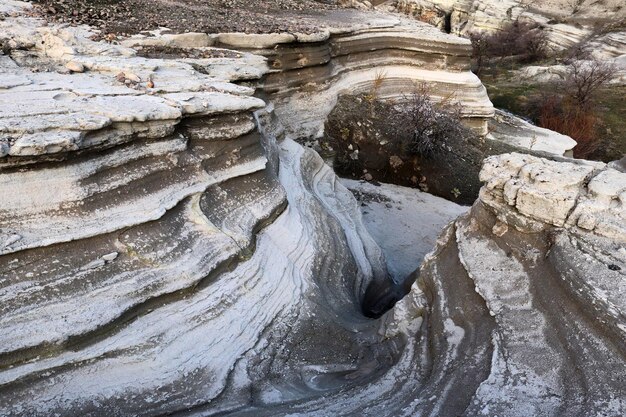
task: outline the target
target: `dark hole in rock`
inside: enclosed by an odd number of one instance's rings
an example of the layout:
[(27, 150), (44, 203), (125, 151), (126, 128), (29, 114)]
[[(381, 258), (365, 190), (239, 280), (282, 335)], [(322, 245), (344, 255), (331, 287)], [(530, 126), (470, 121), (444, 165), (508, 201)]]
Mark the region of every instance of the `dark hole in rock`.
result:
[(396, 283), (390, 278), (384, 281), (374, 281), (369, 284), (365, 292), (361, 305), (362, 312), (366, 317), (375, 319), (380, 317), (395, 306), (396, 303), (409, 293), (412, 285), (418, 277), (418, 272), (411, 274), (401, 283)]
[(451, 34), (451, 13), (447, 13), (445, 16), (444, 27), (445, 32), (449, 34), (450, 32)]

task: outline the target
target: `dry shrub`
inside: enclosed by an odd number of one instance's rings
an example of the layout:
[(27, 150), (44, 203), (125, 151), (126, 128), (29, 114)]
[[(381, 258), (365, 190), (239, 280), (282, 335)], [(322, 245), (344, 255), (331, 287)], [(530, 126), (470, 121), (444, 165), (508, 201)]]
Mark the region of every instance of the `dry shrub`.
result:
[(616, 67), (609, 63), (595, 59), (591, 55), (585, 54), (586, 60), (570, 59), (566, 75), (564, 80), (546, 85), (542, 94), (530, 100), (528, 112), (539, 126), (567, 135), (579, 143), (574, 149), (574, 156), (580, 158), (592, 158), (600, 148), (602, 140), (598, 127), (602, 124), (602, 114), (598, 111), (597, 98), (601, 90), (608, 88), (610, 80), (616, 75)]
[(579, 106), (585, 108), (592, 107), (594, 99), (600, 89), (606, 86), (617, 73), (617, 68), (614, 64), (596, 59), (592, 58), (588, 60), (572, 60), (568, 66), (568, 72), (566, 76), (563, 89)]
[(540, 26), (533, 24), (516, 20), (516, 21), (506, 24), (501, 30), (492, 34), (481, 32), (470, 33), (469, 35), (473, 50), (473, 57), (476, 61), (477, 73), (479, 73), (485, 64), (496, 58), (501, 62), (505, 58), (509, 58), (513, 57), (515, 61), (523, 63), (528, 63), (537, 61), (546, 57), (548, 52), (547, 43), (547, 36)]
[(392, 108), (387, 117), (396, 127), (396, 136), (405, 140), (405, 145), (409, 153), (418, 154), (426, 158), (431, 157), (437, 153), (445, 150), (445, 144), (451, 141), (466, 140), (472, 136), (472, 132), (462, 124), (460, 114), (460, 106), (453, 101), (452, 97), (448, 97), (439, 103), (433, 103), (426, 87), (420, 85), (412, 94), (405, 96), (401, 104)]
[(600, 144), (597, 134), (596, 128), (598, 120), (592, 108), (579, 106), (577, 103), (568, 98), (563, 98), (556, 95), (546, 95), (542, 97), (538, 107), (539, 115), (538, 122), (539, 126), (567, 135), (571, 137), (579, 143), (574, 149), (574, 156), (578, 158), (586, 158), (597, 150)]

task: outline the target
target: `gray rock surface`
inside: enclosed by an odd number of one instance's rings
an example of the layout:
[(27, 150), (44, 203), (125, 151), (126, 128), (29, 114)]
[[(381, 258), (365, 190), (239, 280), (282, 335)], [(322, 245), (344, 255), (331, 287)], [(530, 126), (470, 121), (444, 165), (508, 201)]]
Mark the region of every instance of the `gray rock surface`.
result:
[[(269, 71), (264, 59), (240, 52), (192, 63), (136, 56), (133, 48), (88, 40), (89, 30), (46, 25), (21, 13), (24, 4), (10, 0), (1, 5), (0, 35), (13, 42), (9, 54), (0, 57), (0, 416), (285, 416), (290, 415), (335, 416), (496, 415), (500, 416), (621, 415), (625, 414), (626, 332), (624, 305), (626, 174), (605, 165), (577, 161), (555, 162), (517, 153), (489, 158), (482, 170), (483, 190), (471, 212), (447, 228), (423, 264), (411, 292), (379, 320), (363, 316), (363, 298), (370, 288), (388, 289), (391, 282), (382, 250), (365, 226), (358, 202), (317, 154), (293, 141), (279, 111), (252, 95), (254, 89), (235, 83)], [(68, 62), (80, 63), (86, 71), (69, 73)], [(416, 256), (412, 250), (398, 256)]]
[(610, 30), (604, 34), (596, 33), (594, 26), (599, 27), (604, 24), (618, 22), (626, 17), (626, 8), (620, 0), (608, 0), (600, 2), (557, 0), (534, 1), (530, 0), (502, 0), (498, 1), (482, 0), (393, 0), (378, 7), (385, 10), (396, 10), (436, 26), (442, 30), (448, 29), (451, 33), (464, 34), (476, 32), (500, 30), (504, 25), (518, 19), (537, 23), (545, 28), (550, 45), (557, 50), (566, 49), (583, 40), (599, 37), (593, 52), (606, 59), (625, 54), (623, 38), (623, 30), (618, 27)]

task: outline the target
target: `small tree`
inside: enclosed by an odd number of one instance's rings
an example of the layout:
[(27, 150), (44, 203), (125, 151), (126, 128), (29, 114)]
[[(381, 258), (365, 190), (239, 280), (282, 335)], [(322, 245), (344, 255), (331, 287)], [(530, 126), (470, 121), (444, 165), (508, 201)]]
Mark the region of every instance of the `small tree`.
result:
[(590, 108), (594, 97), (602, 87), (605, 87), (611, 79), (615, 77), (617, 70), (616, 66), (611, 63), (593, 58), (589, 60), (573, 60), (569, 63), (566, 77), (564, 83), (564, 90), (581, 108)]
[(472, 57), (475, 59), (476, 75), (480, 76), (487, 59), (488, 59), (488, 49), (489, 51), (488, 38), (484, 32), (471, 32), (469, 36), (472, 46)]
[(598, 126), (601, 122), (601, 118), (597, 111), (595, 99), (600, 91), (608, 86), (609, 81), (616, 75), (616, 67), (610, 64), (592, 58), (588, 60), (570, 60), (565, 80), (547, 87), (534, 105), (537, 111), (535, 118), (539, 126), (565, 134), (576, 140), (578, 144), (574, 149), (574, 155), (579, 158), (591, 158), (600, 148), (601, 139), (598, 134)]

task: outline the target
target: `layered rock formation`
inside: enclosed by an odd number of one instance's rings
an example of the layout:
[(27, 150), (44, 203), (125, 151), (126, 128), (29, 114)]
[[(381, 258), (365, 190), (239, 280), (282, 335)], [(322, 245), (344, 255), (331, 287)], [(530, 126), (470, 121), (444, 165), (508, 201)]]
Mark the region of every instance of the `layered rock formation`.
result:
[[(434, 296), (435, 306), (444, 304), (446, 287), (454, 277), (456, 298), (464, 280), (469, 287), (468, 294), (480, 295), (484, 320), (472, 322), (467, 313), (452, 320), (463, 329), (460, 344), (476, 340), (481, 331), (488, 329), (491, 335), (489, 374), (476, 390), (463, 415), (529, 416), (534, 415), (622, 415), (626, 408), (622, 375), (626, 367), (624, 360), (624, 243), (626, 238), (624, 200), (625, 175), (602, 165), (574, 162), (551, 162), (526, 155), (510, 154), (488, 158), (480, 176), (486, 183), (470, 215), (460, 219), (446, 232), (432, 257), (422, 268), (423, 287)], [(443, 316), (458, 314), (459, 308), (467, 308), (471, 301), (442, 307)], [(445, 289), (443, 296), (429, 288), (429, 284)], [(462, 350), (467, 355), (466, 344)]]
[[(127, 47), (89, 40), (87, 30), (49, 26), (22, 15), (23, 3), (8, 1), (1, 5), (0, 38), (8, 54), (0, 56), (0, 194), (0, 414), (4, 416), (307, 415), (401, 416), (406, 415), (624, 415), (625, 408), (624, 267), (625, 174), (601, 164), (554, 162), (517, 154), (494, 157), (483, 168), (482, 177), (487, 183), (471, 213), (448, 228), (427, 259), (410, 294), (380, 320), (363, 315), (391, 305), (405, 288), (390, 279), (383, 254), (391, 240), (375, 242), (364, 225), (358, 203), (317, 154), (295, 142), (282, 124), (290, 119), (254, 95), (254, 89), (240, 84), (262, 77), (268, 68), (263, 57), (204, 46), (201, 54), (179, 59), (141, 57)], [(194, 34), (167, 38), (171, 42), (197, 42), (211, 37)], [(402, 232), (417, 233), (412, 223)]]
[[(487, 134), (487, 121), (495, 114), (481, 81), (469, 70), (471, 49), (469, 41), (453, 36), (446, 35), (423, 23), (373, 12), (368, 13), (346, 10), (326, 12), (319, 18), (322, 29), (314, 34), (289, 33), (269, 34), (219, 34), (199, 37), (198, 42), (186, 43), (186, 47), (205, 47), (210, 45), (246, 51), (267, 57), (270, 71), (259, 86), (265, 98), (274, 104), (276, 113), (291, 135), (297, 138), (313, 138), (321, 136), (325, 119), (332, 109), (341, 93), (367, 93), (375, 89), (378, 96), (389, 98), (400, 98), (405, 94), (409, 94), (422, 84), (427, 85), (434, 101), (449, 99), (461, 102), (466, 123), (481, 134)], [(148, 37), (136, 36), (123, 43), (128, 46), (154, 45), (155, 41)]]
[(614, 22), (626, 19), (626, 7), (618, 0), (595, 2), (557, 0), (539, 1), (512, 0), (494, 1), (448, 0), (398, 0), (384, 3), (381, 8), (387, 10), (396, 10), (431, 24), (449, 33), (464, 34), (475, 32), (500, 30), (504, 25), (518, 19), (537, 23), (545, 29), (550, 45), (557, 50), (566, 49), (582, 41), (597, 37), (602, 40), (594, 44), (594, 53), (605, 58), (616, 57), (616, 46), (619, 50), (618, 56), (625, 53), (623, 38), (623, 28), (608, 29), (608, 33), (597, 33), (598, 27), (608, 22)]

